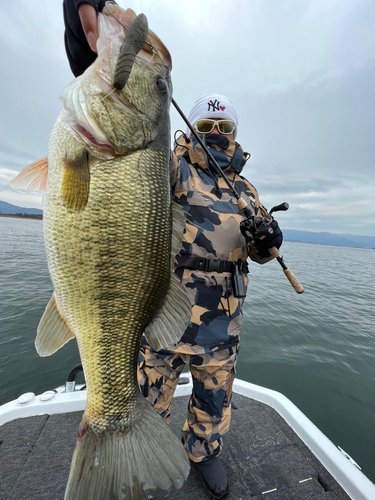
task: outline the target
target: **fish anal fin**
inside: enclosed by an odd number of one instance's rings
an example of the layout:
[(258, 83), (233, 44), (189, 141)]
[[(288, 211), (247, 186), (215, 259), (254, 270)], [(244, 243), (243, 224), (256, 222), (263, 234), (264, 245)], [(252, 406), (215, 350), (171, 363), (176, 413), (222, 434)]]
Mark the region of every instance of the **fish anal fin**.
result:
[(75, 336), (68, 326), (66, 321), (60, 313), (57, 306), (54, 294), (49, 302), (41, 319), (37, 331), (37, 336), (35, 342), (35, 346), (38, 353), (42, 358), (53, 354)]
[(90, 182), (90, 175), (88, 157), (88, 151), (83, 147), (78, 147), (67, 151), (66, 156), (63, 162), (64, 166), (64, 170), (61, 191), (62, 201), (65, 207), (71, 212), (82, 212), (85, 208), (88, 202)]
[(28, 192), (40, 192), (45, 190), (47, 181), (48, 169), (48, 161), (46, 156), (32, 163), (27, 166), (14, 178), (10, 184), (11, 188), (17, 191)]
[(145, 330), (146, 339), (153, 349), (157, 350), (164, 349), (173, 345), (177, 344), (188, 325), (191, 318), (191, 304), (185, 289), (181, 284), (179, 279), (174, 271), (175, 256), (181, 251), (186, 218), (183, 209), (177, 204), (172, 202), (171, 206), (172, 218), (172, 226), (171, 277), (168, 292), (161, 308), (153, 320)]

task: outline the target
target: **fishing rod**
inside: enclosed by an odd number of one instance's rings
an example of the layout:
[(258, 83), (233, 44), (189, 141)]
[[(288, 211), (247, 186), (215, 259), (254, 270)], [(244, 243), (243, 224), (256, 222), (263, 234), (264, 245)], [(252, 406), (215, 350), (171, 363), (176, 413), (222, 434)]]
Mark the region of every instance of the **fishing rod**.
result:
[[(114, 87), (118, 89), (123, 88), (130, 74), (135, 55), (139, 52), (144, 44), (147, 40), (148, 29), (147, 20), (143, 14), (139, 15), (132, 23), (128, 30), (106, 7), (110, 14), (124, 27), (127, 32), (120, 52), (123, 53), (123, 57), (117, 61), (114, 83)], [(263, 235), (273, 234), (273, 230), (269, 226), (272, 219), (271, 216), (272, 211), (282, 210), (286, 210), (290, 207), (286, 203), (273, 208), (268, 216), (263, 218), (256, 216), (254, 209), (247, 205), (246, 201), (239, 195), (234, 187), (230, 183), (223, 171), (218, 164), (173, 98), (172, 103), (191, 131), (233, 194), (237, 201), (238, 206), (244, 213), (249, 223), (250, 237), (258, 238)], [(271, 255), (276, 258), (282, 267), (285, 274), (297, 293), (302, 293), (304, 290), (292, 272), (286, 266), (276, 247), (268, 249)], [(148, 44), (152, 51), (154, 46)], [(126, 50), (122, 49), (126, 46)]]
[[(227, 177), (193, 127), (186, 117), (181, 109), (172, 97), (172, 103), (184, 121), (219, 173), (236, 199), (239, 207), (244, 213), (249, 223), (249, 226), (251, 242), (254, 242), (254, 239), (263, 235), (273, 234), (273, 230), (268, 226), (272, 219), (271, 214), (277, 211), (286, 211), (289, 207), (288, 203), (283, 203), (272, 208), (268, 216), (264, 217), (256, 216), (254, 209), (250, 206), (245, 201), (236, 190)], [(286, 265), (276, 246), (268, 249), (269, 253), (278, 261), (282, 268), (285, 275), (296, 292), (300, 294), (304, 291), (303, 287), (290, 269)]]

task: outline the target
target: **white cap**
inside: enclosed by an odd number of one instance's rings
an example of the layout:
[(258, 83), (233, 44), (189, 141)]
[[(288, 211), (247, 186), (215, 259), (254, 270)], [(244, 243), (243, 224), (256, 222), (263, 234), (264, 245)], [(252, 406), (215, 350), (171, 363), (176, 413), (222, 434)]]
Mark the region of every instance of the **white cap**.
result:
[[(237, 113), (233, 106), (232, 102), (225, 96), (218, 94), (211, 93), (200, 97), (195, 103), (189, 115), (188, 119), (192, 126), (199, 120), (207, 118), (216, 119), (225, 119), (233, 121), (236, 125), (234, 132), (234, 138), (236, 137), (237, 133), (238, 118)], [(187, 128), (187, 135), (190, 136), (191, 132), (189, 128)]]

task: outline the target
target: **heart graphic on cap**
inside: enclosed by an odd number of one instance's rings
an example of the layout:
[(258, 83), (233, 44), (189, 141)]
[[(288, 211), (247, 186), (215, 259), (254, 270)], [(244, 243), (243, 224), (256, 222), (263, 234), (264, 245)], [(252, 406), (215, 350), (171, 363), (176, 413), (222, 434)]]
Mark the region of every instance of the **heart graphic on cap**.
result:
[(223, 111), (225, 110), (225, 106), (220, 106), (220, 110)]

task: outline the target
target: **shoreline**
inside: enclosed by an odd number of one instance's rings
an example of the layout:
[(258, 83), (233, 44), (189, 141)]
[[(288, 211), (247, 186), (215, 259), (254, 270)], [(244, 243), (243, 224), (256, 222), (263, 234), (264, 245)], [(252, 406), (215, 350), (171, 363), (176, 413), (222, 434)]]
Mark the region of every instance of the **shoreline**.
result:
[[(283, 241), (288, 242), (317, 245), (322, 246), (329, 246), (345, 248), (356, 248), (370, 250), (375, 250), (375, 248), (369, 247), (349, 245), (337, 245), (330, 243), (330, 244), (318, 242), (313, 242), (296, 240), (287, 238)], [(43, 214), (0, 214), (0, 217), (16, 218), (20, 219), (43, 220)]]
[(41, 214), (0, 214), (0, 217), (17, 218), (22, 219), (26, 219), (43, 220), (43, 215)]
[(369, 250), (375, 250), (375, 248), (371, 247), (360, 246), (348, 245), (342, 245), (331, 243), (312, 242), (306, 241), (294, 240), (285, 238), (283, 241), (286, 242), (298, 243), (305, 244), (309, 244), (321, 246), (329, 246), (337, 248), (351, 248)]

